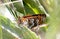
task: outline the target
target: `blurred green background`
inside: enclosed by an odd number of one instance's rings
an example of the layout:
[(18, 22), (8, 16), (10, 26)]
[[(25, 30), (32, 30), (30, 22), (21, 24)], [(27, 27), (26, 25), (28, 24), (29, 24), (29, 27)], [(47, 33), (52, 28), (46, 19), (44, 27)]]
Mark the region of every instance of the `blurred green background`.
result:
[[(60, 34), (60, 0), (0, 0), (0, 39), (59, 39), (60, 36), (57, 34)], [(35, 32), (32, 31), (26, 27), (25, 27), (18, 25), (17, 20), (18, 20), (18, 16), (22, 17), (23, 16), (37, 14), (42, 14), (42, 13), (46, 14), (47, 18), (46, 16), (46, 24), (48, 24), (43, 27), (40, 27), (40, 31), (39, 29), (40, 34), (37, 36)]]

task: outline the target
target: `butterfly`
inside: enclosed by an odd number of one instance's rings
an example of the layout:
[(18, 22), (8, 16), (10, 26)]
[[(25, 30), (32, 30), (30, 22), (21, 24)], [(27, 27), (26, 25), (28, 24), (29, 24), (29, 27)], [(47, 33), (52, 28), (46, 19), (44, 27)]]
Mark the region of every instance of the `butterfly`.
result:
[(29, 15), (21, 17), (18, 17), (18, 24), (20, 24), (24, 26), (26, 26), (31, 29), (39, 25), (45, 24), (44, 23), (46, 19), (46, 15), (44, 14), (36, 14), (34, 15)]

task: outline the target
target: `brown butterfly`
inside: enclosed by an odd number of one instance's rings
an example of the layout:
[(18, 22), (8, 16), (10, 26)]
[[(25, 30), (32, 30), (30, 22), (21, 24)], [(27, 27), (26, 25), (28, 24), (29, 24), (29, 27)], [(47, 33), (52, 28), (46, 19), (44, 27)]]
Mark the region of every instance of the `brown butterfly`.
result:
[(18, 17), (18, 24), (20, 24), (24, 26), (26, 26), (31, 29), (32, 28), (36, 27), (36, 26), (44, 24), (44, 23), (46, 19), (46, 15), (44, 14), (37, 14), (33, 15), (23, 16), (22, 18)]

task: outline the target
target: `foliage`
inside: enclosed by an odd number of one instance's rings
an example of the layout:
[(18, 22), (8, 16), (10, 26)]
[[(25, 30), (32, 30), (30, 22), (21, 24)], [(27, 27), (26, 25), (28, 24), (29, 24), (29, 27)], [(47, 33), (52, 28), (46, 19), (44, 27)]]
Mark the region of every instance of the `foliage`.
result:
[[(58, 0), (2, 0), (0, 1), (2, 4), (0, 6), (0, 39), (21, 39), (19, 38), (24, 39), (40, 39), (39, 36), (38, 36), (33, 32), (25, 26), (24, 27), (17, 24), (17, 22), (18, 16), (23, 17), (21, 16), (32, 14), (39, 14), (44, 13), (48, 16), (47, 17), (48, 22), (46, 22), (48, 25), (48, 27), (44, 27), (40, 28), (42, 31), (46, 31), (47, 30), (45, 37), (46, 35), (46, 39), (56, 39), (56, 35), (60, 32), (59, 28), (60, 24), (59, 18), (60, 20), (60, 1)], [(3, 4), (3, 2), (4, 2), (4, 3)], [(9, 14), (11, 15), (8, 15)], [(12, 18), (13, 18), (13, 19), (12, 20)]]

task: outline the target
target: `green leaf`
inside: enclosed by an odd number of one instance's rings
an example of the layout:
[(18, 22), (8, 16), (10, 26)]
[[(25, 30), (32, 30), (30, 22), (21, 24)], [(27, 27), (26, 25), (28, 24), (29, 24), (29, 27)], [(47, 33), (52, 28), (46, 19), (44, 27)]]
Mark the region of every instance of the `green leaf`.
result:
[(42, 13), (42, 12), (39, 6), (42, 6), (37, 4), (39, 3), (36, 2), (36, 0), (35, 1), (31, 0), (30, 1), (28, 0), (22, 0), (26, 3), (25, 4), (29, 6), (30, 9), (31, 7), (31, 9), (35, 14), (39, 14)]

